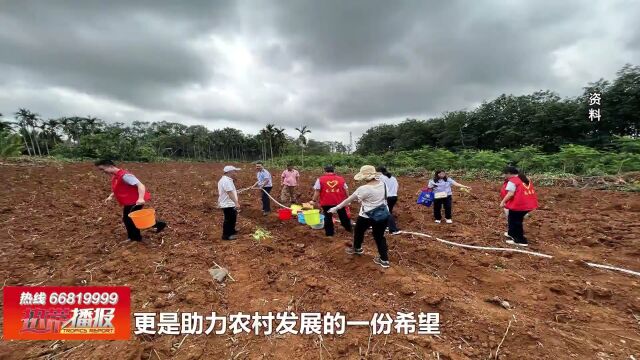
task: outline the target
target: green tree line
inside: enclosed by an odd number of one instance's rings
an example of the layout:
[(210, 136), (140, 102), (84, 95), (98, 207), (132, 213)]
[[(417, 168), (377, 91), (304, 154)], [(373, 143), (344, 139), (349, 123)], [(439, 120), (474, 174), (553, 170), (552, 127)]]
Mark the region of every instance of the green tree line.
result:
[(57, 156), (74, 159), (93, 158), (108, 158), (118, 160), (153, 161), (161, 158), (201, 160), (232, 160), (243, 161), (268, 160), (287, 154), (313, 155), (348, 152), (348, 148), (339, 142), (329, 141), (325, 142), (307, 139), (311, 131), (306, 125), (296, 129), (300, 135), (295, 138), (286, 135), (284, 129), (269, 123), (255, 135), (245, 134), (238, 129), (228, 128), (211, 130), (201, 125), (188, 126), (173, 122), (145, 122), (135, 121), (130, 125), (119, 123), (107, 123), (100, 119), (89, 116), (83, 117), (75, 116), (44, 120), (38, 113), (22, 108), (15, 112), (13, 121), (0, 121), (0, 156), (14, 156), (22, 154), (32, 156)]
[[(201, 125), (189, 126), (174, 122), (155, 122), (109, 123), (91, 116), (69, 116), (45, 120), (38, 114), (22, 107), (13, 114), (13, 119), (0, 115), (0, 156), (28, 155), (33, 156), (57, 156), (74, 159), (91, 158), (109, 158), (117, 160), (151, 161), (163, 158), (201, 160), (235, 160), (239, 161), (272, 160), (279, 164), (290, 162), (307, 167), (333, 163), (339, 166), (356, 167), (365, 162), (405, 168), (496, 169), (509, 161), (533, 171), (555, 171), (577, 173), (611, 173), (640, 170), (637, 159), (640, 122), (640, 66), (625, 65), (612, 81), (600, 80), (584, 87), (582, 95), (572, 98), (562, 98), (550, 91), (539, 91), (529, 95), (502, 95), (471, 110), (448, 112), (439, 117), (426, 120), (409, 119), (397, 125), (382, 125), (369, 128), (357, 143), (356, 153), (340, 142), (311, 140), (312, 130), (306, 126), (296, 127), (297, 137), (288, 136), (283, 128), (268, 124), (256, 134), (246, 134), (237, 129), (229, 128), (211, 130)], [(589, 120), (589, 108), (600, 110), (600, 120)], [(595, 93), (600, 94), (600, 104), (590, 104), (590, 96)]]
[[(514, 149), (525, 146), (534, 146), (547, 153), (557, 152), (564, 146), (570, 144), (583, 145), (605, 150), (616, 137), (625, 136), (636, 138), (640, 135), (640, 66), (625, 65), (613, 81), (600, 80), (585, 87), (582, 95), (572, 98), (562, 98), (550, 91), (539, 91), (529, 95), (514, 96), (504, 94), (493, 100), (484, 102), (474, 110), (460, 110), (446, 113), (439, 117), (427, 120), (408, 119), (398, 125), (381, 125), (368, 129), (357, 143), (357, 153), (363, 155), (392, 151), (416, 150), (426, 146), (442, 148), (457, 151), (468, 149), (489, 150)], [(601, 95), (600, 105), (590, 105), (590, 96), (593, 92)], [(589, 109), (600, 110), (600, 121), (589, 119)]]

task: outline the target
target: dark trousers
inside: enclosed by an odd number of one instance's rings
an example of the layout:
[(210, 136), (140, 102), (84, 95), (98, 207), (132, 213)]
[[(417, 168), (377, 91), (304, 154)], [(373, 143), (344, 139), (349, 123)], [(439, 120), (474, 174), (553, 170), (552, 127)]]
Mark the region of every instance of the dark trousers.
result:
[[(128, 205), (123, 207), (123, 222), (125, 226), (127, 233), (128, 239), (135, 241), (142, 241), (141, 231), (136, 227), (131, 218), (128, 217), (129, 213), (142, 209), (145, 205)], [(157, 228), (161, 224), (165, 223), (159, 220), (158, 220), (152, 228)]]
[(393, 214), (393, 209), (398, 200), (398, 196), (392, 196), (387, 198), (387, 202), (389, 210), (391, 214), (388, 221), (388, 227), (390, 232), (393, 233), (398, 231), (394, 215)]
[(379, 222), (373, 221), (372, 219), (359, 216), (356, 222), (354, 233), (354, 249), (361, 249), (364, 239), (365, 232), (371, 227), (372, 229), (373, 235), (381, 260), (388, 261), (388, 249), (386, 240), (384, 235), (388, 220), (384, 220)]
[(262, 208), (263, 212), (269, 212), (271, 211), (270, 200), (269, 196), (266, 194), (271, 192), (272, 188), (273, 187), (263, 187), (262, 189), (265, 191), (261, 191), (262, 197)]
[[(333, 214), (327, 211), (334, 206), (322, 206), (323, 211), (325, 216), (324, 221), (324, 228), (326, 236), (333, 236), (335, 232), (333, 221)], [(337, 211), (337, 214), (344, 229), (352, 233), (352, 227), (351, 222), (347, 214), (346, 208), (342, 208)]]
[(434, 199), (434, 216), (435, 220), (442, 220), (441, 211), (442, 207), (444, 204), (445, 212), (445, 219), (452, 219), (452, 196), (450, 195), (445, 198), (438, 199)]
[(235, 207), (228, 207), (222, 209), (224, 217), (223, 224), (222, 240), (228, 240), (230, 236), (235, 235), (237, 232), (235, 228), (237, 219), (237, 211)]
[(524, 218), (529, 211), (519, 211), (509, 210), (508, 219), (508, 234), (513, 238), (515, 242), (520, 243), (528, 243), (527, 239), (524, 236), (524, 231), (523, 224)]

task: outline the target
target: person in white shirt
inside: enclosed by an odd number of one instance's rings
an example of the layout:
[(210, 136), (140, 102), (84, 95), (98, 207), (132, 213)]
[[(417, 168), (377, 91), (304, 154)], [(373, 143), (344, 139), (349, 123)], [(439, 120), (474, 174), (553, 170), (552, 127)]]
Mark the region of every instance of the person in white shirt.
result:
[(261, 195), (263, 215), (266, 216), (271, 212), (270, 201), (269, 195), (272, 189), (273, 185), (272, 177), (270, 173), (264, 166), (262, 162), (256, 162), (257, 182), (251, 187), (257, 187)]
[(235, 228), (237, 219), (237, 213), (240, 207), (236, 188), (234, 182), (236, 178), (236, 171), (242, 170), (233, 166), (225, 166), (223, 170), (224, 174), (218, 182), (218, 206), (222, 209), (224, 218), (223, 225), (222, 240), (235, 240), (237, 232)]
[(435, 223), (441, 223), (442, 217), (441, 211), (443, 204), (445, 209), (445, 221), (448, 225), (452, 223), (452, 186), (454, 186), (470, 190), (470, 186), (463, 185), (450, 178), (444, 170), (436, 170), (433, 179), (429, 180), (427, 187), (433, 190), (435, 198), (433, 207)]
[(399, 184), (397, 178), (390, 173), (384, 166), (380, 166), (376, 169), (381, 175), (379, 180), (386, 184), (387, 190), (387, 203), (391, 216), (389, 217), (388, 226), (389, 232), (393, 235), (399, 233), (399, 229), (398, 229), (393, 211), (394, 207), (398, 200), (398, 194)]
[(383, 268), (388, 268), (390, 265), (388, 257), (388, 248), (384, 234), (388, 221), (388, 217), (378, 221), (371, 218), (367, 213), (382, 206), (386, 207), (386, 187), (384, 183), (378, 180), (380, 175), (372, 165), (366, 165), (361, 168), (359, 173), (354, 176), (355, 181), (366, 181), (366, 184), (357, 188), (354, 193), (341, 203), (333, 208), (329, 209), (329, 213), (335, 213), (357, 199), (361, 204), (361, 206), (354, 230), (354, 239), (352, 248), (346, 250), (348, 254), (362, 255), (364, 252), (362, 248), (365, 232), (371, 227), (378, 251), (379, 255), (372, 260)]

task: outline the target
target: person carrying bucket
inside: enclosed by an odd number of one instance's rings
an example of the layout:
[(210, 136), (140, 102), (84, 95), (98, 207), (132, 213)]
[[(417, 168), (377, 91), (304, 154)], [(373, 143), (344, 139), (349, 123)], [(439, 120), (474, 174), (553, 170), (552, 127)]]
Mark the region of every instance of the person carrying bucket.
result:
[(297, 203), (296, 191), (300, 175), (298, 171), (294, 168), (292, 164), (288, 164), (286, 169), (283, 172), (281, 176), (282, 191), (281, 192), (281, 201), (285, 204), (293, 205)]
[(235, 227), (237, 219), (237, 213), (240, 208), (237, 191), (234, 182), (236, 178), (236, 171), (242, 170), (233, 166), (225, 166), (223, 170), (224, 174), (218, 182), (218, 206), (223, 210), (223, 223), (222, 240), (235, 240), (237, 232)]
[(445, 220), (447, 224), (452, 224), (452, 186), (456, 186), (465, 189), (472, 189), (469, 187), (458, 183), (447, 175), (444, 170), (437, 170), (434, 174), (434, 178), (430, 180), (427, 187), (433, 190), (434, 194), (434, 215), (435, 223), (441, 223), (442, 216), (441, 211), (444, 204), (445, 210)]
[[(142, 241), (141, 233), (129, 216), (130, 213), (142, 209), (145, 203), (151, 199), (151, 195), (143, 183), (138, 180), (135, 176), (126, 170), (118, 168), (112, 160), (100, 160), (94, 163), (98, 169), (111, 176), (111, 184), (112, 192), (104, 202), (109, 202), (115, 197), (117, 201), (123, 208), (123, 215), (122, 219), (127, 232), (129, 241)], [(161, 232), (168, 225), (162, 221), (157, 221), (152, 227), (156, 229), (157, 232)]]
[(273, 186), (272, 177), (269, 171), (265, 169), (262, 162), (256, 162), (257, 182), (251, 187), (256, 187), (260, 190), (262, 203), (262, 210), (264, 216), (268, 215), (271, 211), (271, 207), (269, 195), (271, 191)]
[(359, 213), (354, 230), (354, 238), (352, 247), (345, 249), (348, 254), (362, 255), (364, 252), (362, 248), (365, 232), (371, 227), (378, 251), (379, 255), (373, 259), (374, 262), (384, 268), (390, 267), (388, 255), (388, 248), (384, 234), (389, 220), (390, 214), (387, 202), (387, 197), (388, 193), (385, 184), (379, 180), (379, 173), (376, 172), (376, 168), (370, 165), (364, 165), (354, 177), (355, 181), (363, 181), (367, 183), (357, 188), (354, 193), (341, 203), (333, 208), (329, 209), (329, 213), (334, 213), (345, 207), (355, 200), (358, 200), (361, 204)]
[[(333, 165), (328, 165), (324, 167), (325, 174), (317, 179), (313, 187), (314, 193), (311, 203), (314, 204), (319, 200), (319, 204), (325, 214), (324, 221), (325, 236), (334, 236), (335, 231), (333, 221), (333, 214), (327, 211), (344, 201), (349, 195), (348, 187), (344, 178), (336, 174)], [(337, 214), (344, 229), (349, 232), (352, 232), (352, 226), (351, 221), (347, 213), (346, 209), (339, 209)]]
[(385, 184), (387, 188), (387, 202), (391, 215), (389, 218), (388, 229), (391, 235), (396, 235), (399, 231), (393, 213), (393, 209), (398, 200), (398, 192), (399, 186), (397, 178), (390, 173), (384, 166), (379, 166), (376, 170), (383, 175), (378, 179)]
[(501, 209), (508, 209), (508, 222), (507, 243), (525, 247), (528, 246), (528, 241), (524, 235), (524, 231), (523, 224), (525, 216), (530, 212), (538, 208), (538, 200), (536, 192), (532, 182), (522, 173), (516, 167), (510, 166), (504, 169), (505, 176), (508, 176), (508, 181), (505, 187), (506, 193), (500, 204)]

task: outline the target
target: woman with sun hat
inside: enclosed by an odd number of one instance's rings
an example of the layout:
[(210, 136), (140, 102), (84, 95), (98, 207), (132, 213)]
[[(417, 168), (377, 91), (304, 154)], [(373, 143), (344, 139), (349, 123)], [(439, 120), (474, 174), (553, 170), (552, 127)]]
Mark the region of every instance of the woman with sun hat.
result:
[(354, 193), (341, 203), (333, 208), (329, 209), (329, 213), (334, 213), (348, 205), (355, 200), (358, 200), (361, 204), (358, 217), (355, 224), (353, 246), (346, 250), (348, 254), (362, 255), (364, 252), (362, 248), (365, 232), (371, 227), (378, 251), (379, 255), (372, 260), (383, 268), (388, 268), (390, 265), (388, 257), (388, 247), (384, 236), (390, 214), (387, 203), (387, 191), (386, 186), (382, 181), (378, 180), (380, 175), (374, 166), (366, 165), (361, 167), (360, 172), (354, 176), (354, 180), (366, 183), (357, 188)]

